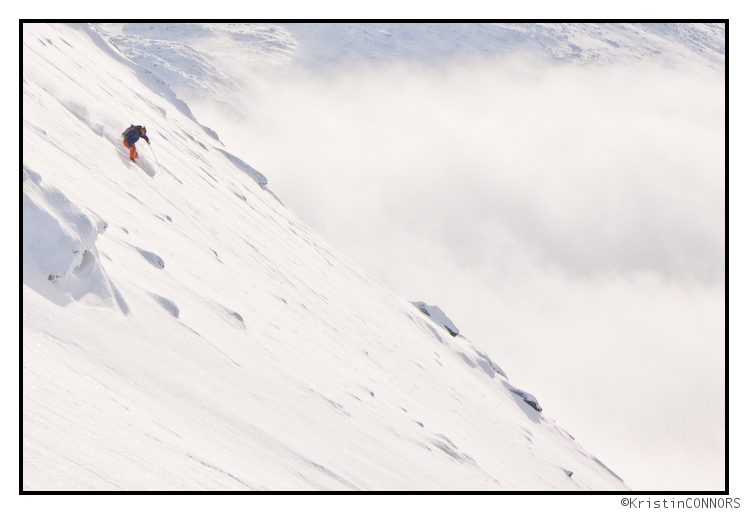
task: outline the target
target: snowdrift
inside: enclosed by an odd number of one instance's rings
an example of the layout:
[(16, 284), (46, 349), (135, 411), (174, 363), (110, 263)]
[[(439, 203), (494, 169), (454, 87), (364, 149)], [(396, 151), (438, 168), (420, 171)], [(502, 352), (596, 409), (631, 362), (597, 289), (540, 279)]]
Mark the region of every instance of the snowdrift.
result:
[[(23, 173), (23, 282), (59, 305), (65, 305), (68, 301), (96, 298), (101, 305), (110, 305), (114, 293), (107, 277), (99, 263), (100, 258), (95, 245), (98, 235), (105, 231), (108, 224), (93, 214), (85, 214), (58, 189), (44, 187), (41, 176), (24, 166)], [(57, 288), (52, 287), (46, 282), (56, 282)]]
[[(323, 242), (273, 195), (263, 174), (232, 155), (214, 132), (200, 124), (157, 72), (129, 60), (88, 25), (23, 25), (23, 490), (626, 490), (626, 485), (543, 413), (534, 397), (512, 385), (500, 366), (458, 332), (443, 312), (428, 306), (426, 317), (416, 306), (394, 294)], [(132, 123), (147, 125), (154, 154), (141, 147), (138, 167), (129, 162), (118, 135)]]

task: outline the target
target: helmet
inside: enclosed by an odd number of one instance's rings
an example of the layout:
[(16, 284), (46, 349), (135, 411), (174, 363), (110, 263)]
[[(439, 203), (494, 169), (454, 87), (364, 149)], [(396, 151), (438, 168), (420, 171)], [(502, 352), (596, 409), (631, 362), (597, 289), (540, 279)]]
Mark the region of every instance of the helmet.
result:
[(142, 133), (145, 134), (146, 134), (146, 127), (144, 126), (142, 126)]

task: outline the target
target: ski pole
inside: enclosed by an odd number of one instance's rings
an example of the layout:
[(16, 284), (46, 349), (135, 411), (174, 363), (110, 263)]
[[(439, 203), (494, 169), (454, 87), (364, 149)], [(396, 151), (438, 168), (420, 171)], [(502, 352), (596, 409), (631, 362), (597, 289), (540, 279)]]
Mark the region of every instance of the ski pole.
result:
[(149, 144), (148, 143), (149, 148), (151, 148), (152, 153), (156, 162), (159, 167), (160, 170), (163, 174), (163, 171), (156, 157), (151, 145)]

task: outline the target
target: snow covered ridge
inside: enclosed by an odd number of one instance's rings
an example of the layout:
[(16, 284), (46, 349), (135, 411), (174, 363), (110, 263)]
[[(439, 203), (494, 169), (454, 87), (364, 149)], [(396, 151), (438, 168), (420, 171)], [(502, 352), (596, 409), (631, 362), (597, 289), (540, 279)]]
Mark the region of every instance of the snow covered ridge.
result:
[[(327, 245), (273, 195), (261, 174), (232, 154), (158, 75), (129, 60), (88, 25), (28, 25), (23, 26), (23, 490), (624, 490), (628, 487), (554, 422), (531, 395), (513, 386), (499, 366), (465, 337), (447, 337), (446, 315), (427, 305), (428, 317)], [(132, 123), (146, 125), (152, 148), (138, 141), (138, 164), (131, 163), (118, 135)]]

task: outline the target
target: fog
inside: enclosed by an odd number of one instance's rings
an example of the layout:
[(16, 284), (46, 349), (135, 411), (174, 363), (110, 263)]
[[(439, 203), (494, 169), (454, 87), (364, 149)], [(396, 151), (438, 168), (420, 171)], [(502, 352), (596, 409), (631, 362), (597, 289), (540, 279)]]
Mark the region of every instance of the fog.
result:
[(315, 73), (292, 67), (286, 74), (258, 82), (239, 111), (247, 113), (246, 119), (230, 118), (215, 105), (196, 105), (199, 120), (217, 131), (229, 148), (268, 177), (271, 190), (333, 246), (401, 296), (440, 306), (466, 337), (487, 351), (517, 385), (537, 396), (547, 417), (554, 419), (633, 488), (641, 490), (703, 490), (724, 488), (725, 372), (725, 81), (719, 72), (701, 68), (639, 66), (634, 68), (528, 65), (519, 58), (458, 60), (436, 65), (395, 62)]

